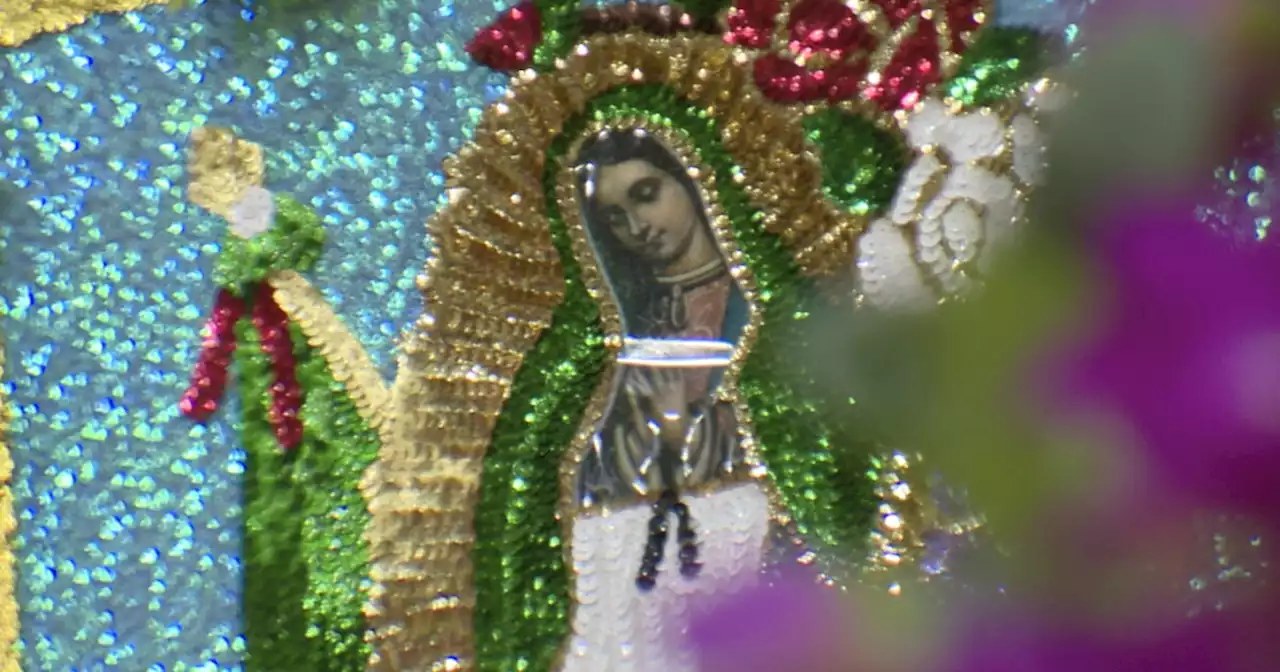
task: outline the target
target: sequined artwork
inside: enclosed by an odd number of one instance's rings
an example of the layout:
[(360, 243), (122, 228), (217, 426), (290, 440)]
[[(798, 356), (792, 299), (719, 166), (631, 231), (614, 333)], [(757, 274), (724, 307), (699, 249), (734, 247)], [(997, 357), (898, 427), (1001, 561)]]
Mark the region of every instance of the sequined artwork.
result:
[[(559, 0), (519, 3), (387, 0), (268, 31), (257, 26), (252, 5), (211, 0), (179, 10), (137, 3), (0, 0), (0, 245), (13, 501), (0, 489), (0, 536), (14, 519), (12, 576), (0, 546), (0, 671), (177, 670), (685, 670), (691, 664), (670, 640), (681, 612), (716, 587), (754, 580), (771, 564), (802, 564), (824, 581), (910, 581), (911, 566), (938, 567), (929, 531), (954, 527), (920, 514), (911, 494), (908, 458), (875, 446), (810, 392), (810, 376), (790, 360), (816, 302), (927, 303), (981, 281), (983, 261), (1017, 222), (1024, 193), (1038, 178), (1042, 34), (996, 24), (993, 6), (976, 0), (866, 2), (863, 13), (823, 1), (591, 6)], [(641, 249), (671, 243), (629, 220), (649, 178), (671, 179), (711, 244), (690, 268), (649, 269), (649, 285), (627, 279), (600, 241), (630, 235)], [(659, 174), (615, 181), (600, 138), (647, 138)], [(646, 425), (663, 417), (660, 390), (681, 391), (678, 461), (660, 466)], [(1028, 0), (1019, 19), (1030, 14), (1058, 3)], [(614, 421), (627, 410), (646, 422)]]

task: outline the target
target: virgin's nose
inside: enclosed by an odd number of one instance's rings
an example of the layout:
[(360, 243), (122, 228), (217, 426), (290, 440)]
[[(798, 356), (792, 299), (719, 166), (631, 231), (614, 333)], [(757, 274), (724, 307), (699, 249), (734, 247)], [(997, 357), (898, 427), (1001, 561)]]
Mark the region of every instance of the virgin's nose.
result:
[(634, 213), (628, 213), (628, 231), (631, 236), (638, 240), (644, 240), (647, 236), (650, 227), (640, 218)]

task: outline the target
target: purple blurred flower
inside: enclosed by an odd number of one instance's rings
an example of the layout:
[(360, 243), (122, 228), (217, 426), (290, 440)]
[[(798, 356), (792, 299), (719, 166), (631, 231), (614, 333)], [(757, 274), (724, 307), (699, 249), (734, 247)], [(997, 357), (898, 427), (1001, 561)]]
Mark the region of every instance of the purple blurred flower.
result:
[(1241, 244), (1196, 221), (1193, 208), (1175, 198), (1116, 207), (1104, 226), (1094, 231), (1108, 295), (1098, 308), (1101, 326), (1094, 339), (1065, 361), (1073, 401), (1119, 413), (1137, 435), (1155, 489), (1180, 493), (1201, 504), (1280, 519), (1280, 346), (1280, 247), (1269, 244)]
[(778, 580), (727, 595), (693, 618), (688, 631), (689, 640), (698, 658), (700, 672), (770, 672), (780, 669), (801, 669), (815, 671), (847, 669), (838, 665), (840, 643), (850, 634), (841, 614), (843, 607), (835, 592), (825, 588), (804, 577), (787, 575)]
[(1272, 672), (1280, 655), (1275, 636), (1280, 633), (1273, 612), (1218, 612), (1173, 623), (1127, 622), (1105, 629), (1077, 625), (1022, 612), (998, 610), (971, 614), (968, 625), (959, 635), (953, 661), (938, 672), (1081, 672), (1133, 670), (1171, 672)]
[[(794, 582), (779, 586), (761, 586), (723, 598), (693, 622), (688, 632), (702, 672), (745, 672), (787, 670), (814, 672), (1101, 672), (1119, 671), (1202, 672), (1274, 672), (1280, 653), (1280, 605), (1266, 604), (1188, 618), (1118, 619), (1108, 624), (1079, 618), (1067, 611), (1001, 600), (965, 599), (947, 605), (923, 604), (916, 593), (914, 608), (901, 609), (912, 597), (888, 598), (889, 602), (843, 596), (807, 583)], [(915, 614), (914, 620), (902, 619), (903, 614)]]

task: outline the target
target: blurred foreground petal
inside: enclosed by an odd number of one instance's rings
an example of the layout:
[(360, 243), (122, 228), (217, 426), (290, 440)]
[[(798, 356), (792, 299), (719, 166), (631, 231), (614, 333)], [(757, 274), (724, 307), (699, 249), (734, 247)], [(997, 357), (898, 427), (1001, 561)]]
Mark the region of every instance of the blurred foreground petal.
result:
[(931, 601), (893, 596), (857, 585), (850, 586), (846, 592), (792, 574), (770, 585), (763, 584), (734, 594), (724, 595), (691, 620), (688, 630), (689, 644), (696, 655), (700, 672), (775, 672), (783, 669), (811, 672), (929, 672), (935, 669), (947, 639), (939, 624), (940, 610)]
[(1140, 621), (1108, 630), (1084, 629), (1065, 623), (1043, 620), (1029, 613), (976, 613), (968, 622), (971, 626), (950, 672), (1090, 672), (1094, 671), (1225, 672), (1267, 672), (1275, 670), (1280, 654), (1275, 637), (1280, 633), (1274, 612), (1249, 612), (1215, 613), (1169, 625), (1151, 626)]
[(1172, 490), (1209, 505), (1261, 515), (1280, 515), (1280, 376), (1280, 247), (1273, 245), (1242, 245), (1196, 222), (1187, 204), (1159, 201), (1116, 208), (1109, 223), (1098, 232), (1098, 250), (1110, 295), (1101, 309), (1102, 328), (1069, 364), (1077, 403), (1116, 410), (1131, 425), (1152, 468), (1152, 476)]
[(704, 612), (696, 615), (689, 625), (689, 636), (703, 672), (762, 672), (781, 669), (830, 670), (841, 670), (841, 644), (849, 632), (849, 625), (839, 598), (835, 592), (802, 577), (787, 577), (772, 584), (764, 584), (725, 596)]

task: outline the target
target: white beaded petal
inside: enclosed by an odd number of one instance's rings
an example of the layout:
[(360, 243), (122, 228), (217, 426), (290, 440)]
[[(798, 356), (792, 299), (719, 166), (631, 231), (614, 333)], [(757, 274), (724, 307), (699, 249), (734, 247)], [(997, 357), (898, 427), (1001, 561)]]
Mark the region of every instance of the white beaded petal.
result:
[(1047, 166), (1047, 159), (1043, 136), (1036, 121), (1028, 114), (1020, 114), (1011, 121), (1011, 132), (1013, 148), (1013, 168), (1019, 179), (1026, 185), (1037, 185), (1041, 183)]
[(923, 189), (946, 168), (937, 157), (931, 154), (920, 154), (910, 166), (903, 176), (889, 212), (890, 219), (900, 225), (907, 225), (913, 221), (922, 206)]
[(943, 237), (955, 261), (965, 263), (973, 261), (984, 241), (984, 228), (982, 219), (970, 202), (952, 202), (951, 207), (942, 215), (942, 227)]
[(908, 119), (906, 131), (908, 142), (917, 149), (932, 145), (941, 147), (954, 163), (964, 163), (997, 155), (1004, 146), (1004, 128), (999, 118), (989, 112), (977, 112), (960, 115), (951, 115), (941, 101), (930, 99), (921, 104), (913, 116)]
[(860, 288), (865, 298), (871, 305), (881, 308), (898, 308), (915, 309), (928, 306), (935, 302), (936, 298), (926, 284), (913, 257), (913, 250), (907, 238), (907, 231), (883, 218), (873, 223), (859, 240), (857, 265)]

